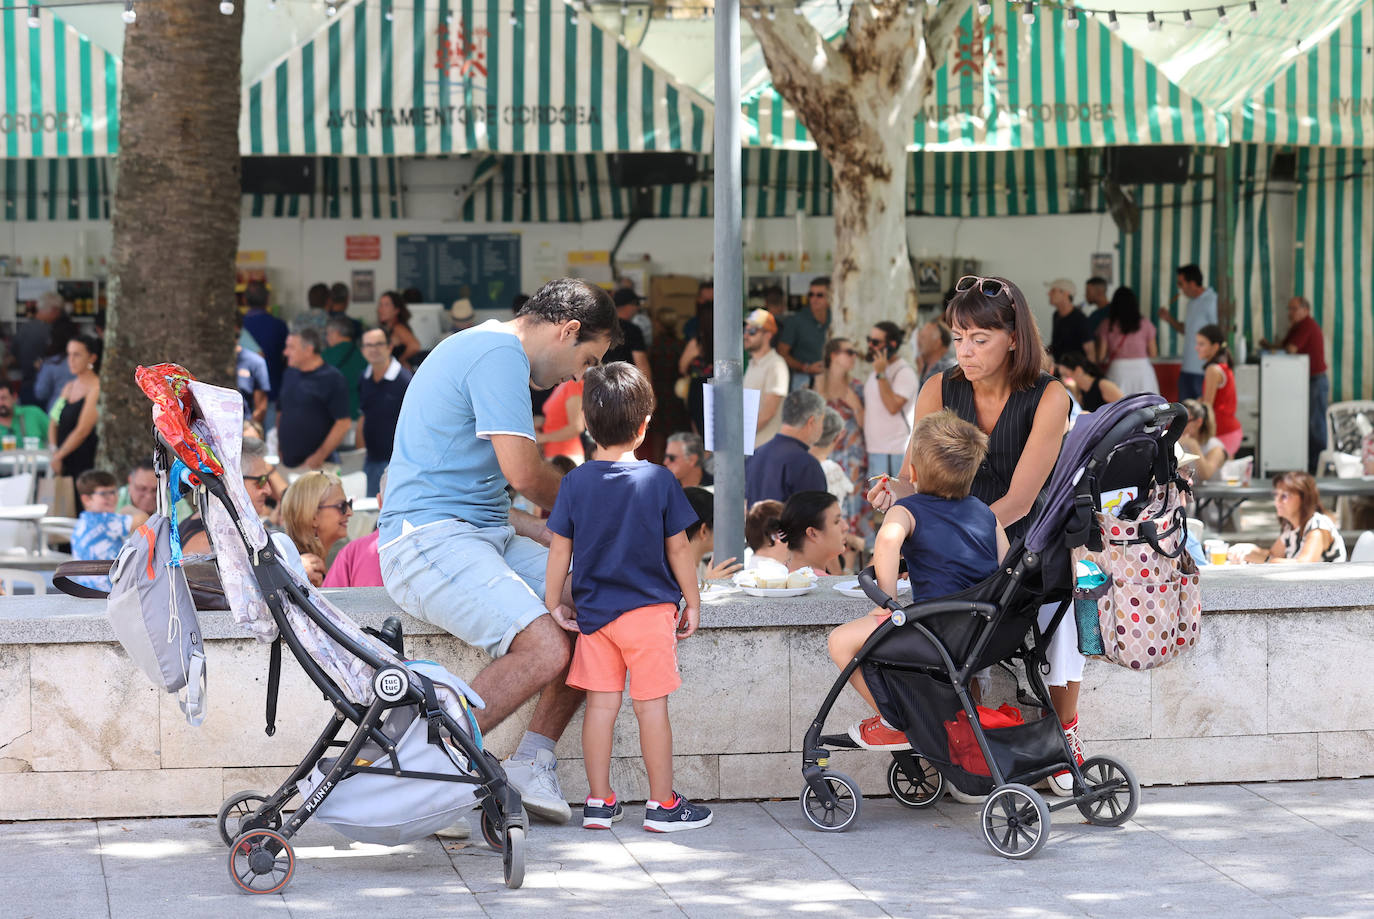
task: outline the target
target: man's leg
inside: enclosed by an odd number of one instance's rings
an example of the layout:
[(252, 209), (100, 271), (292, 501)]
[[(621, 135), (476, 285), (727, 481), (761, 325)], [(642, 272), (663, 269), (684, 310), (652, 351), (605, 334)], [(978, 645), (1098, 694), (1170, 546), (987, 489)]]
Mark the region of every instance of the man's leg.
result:
[(1309, 474), (1318, 475), (1317, 463), (1320, 453), (1327, 448), (1327, 414), (1329, 399), (1329, 379), (1324, 375), (1312, 377), (1309, 382)]
[[(571, 651), (568, 634), (555, 623), (551, 616), (545, 615), (531, 623), (515, 636), (506, 654), (495, 659), (471, 681), (471, 686), (486, 703), (486, 708), (476, 713), (478, 725), (484, 733), (496, 727), (537, 692), (542, 694), (529, 728), (556, 741), (581, 702), (582, 692), (567, 689), (565, 681)], [(559, 725), (556, 719), (570, 704), (570, 709)], [(549, 700), (552, 695), (558, 697), (557, 703)]]

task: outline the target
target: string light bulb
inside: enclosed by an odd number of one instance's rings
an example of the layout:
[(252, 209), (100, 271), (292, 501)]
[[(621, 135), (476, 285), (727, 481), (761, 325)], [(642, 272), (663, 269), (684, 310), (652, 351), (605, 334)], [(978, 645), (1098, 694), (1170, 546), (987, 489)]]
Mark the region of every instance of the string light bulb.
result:
[(985, 18), (991, 15), (992, 11), (991, 3), (986, 0), (980, 0), (978, 7), (978, 13), (981, 17)]
[(384, 12), (384, 19), (388, 22), (394, 21), (394, 12), (389, 6)]
[(1233, 34), (1231, 30), (1227, 30), (1225, 34), (1225, 43), (1229, 46), (1232, 42)]
[(332, 2), (326, 4), (326, 12), (327, 16), (333, 18), (337, 13), (337, 6)]
[(1077, 30), (1080, 26), (1077, 10), (1072, 7), (1068, 7), (1068, 17), (1065, 23), (1066, 28), (1070, 30)]
[(774, 21), (776, 18), (776, 12), (775, 7), (770, 5), (767, 11), (767, 19), (770, 21)]
[(1218, 20), (1218, 24), (1225, 25), (1229, 24), (1229, 16), (1225, 7), (1223, 6), (1218, 6), (1217, 8)]
[(619, 11), (621, 19), (625, 19), (628, 18), (629, 12), (628, 3), (622, 0)]
[(510, 12), (508, 17), (508, 21), (511, 26), (514, 26), (518, 25), (518, 17), (514, 7)]
[(762, 11), (760, 7), (756, 5), (751, 8), (751, 17), (756, 20), (760, 19), (762, 15)]
[(1259, 15), (1259, 12), (1257, 4), (1257, 0), (1249, 0), (1248, 6), (1250, 18), (1253, 19), (1257, 19)]
[(906, 7), (906, 11), (908, 16), (915, 16), (915, 5), (914, 0), (908, 0)]
[(569, 7), (569, 23), (573, 26), (577, 26), (579, 22), (579, 19), (577, 11), (575, 7)]
[(233, 15), (235, 8), (235, 6), (232, 0), (223, 0), (219, 5), (219, 10), (222, 15), (229, 16)]
[(27, 20), (27, 26), (31, 29), (36, 29), (41, 26), (40, 9), (39, 4), (35, 3), (30, 5)]
[(1107, 26), (1110, 31), (1115, 32), (1120, 31), (1120, 22), (1116, 10), (1110, 10), (1108, 16), (1109, 16)]
[(1147, 13), (1147, 20), (1146, 25), (1148, 30), (1153, 31), (1160, 31), (1161, 27), (1161, 24), (1152, 10)]
[(1021, 19), (1024, 24), (1030, 25), (1035, 22), (1036, 17), (1032, 0), (1025, 0), (1022, 10)]
[(133, 0), (125, 0), (124, 10), (121, 16), (123, 22), (127, 25), (135, 23), (137, 15), (133, 5)]
[(1289, 0), (1280, 0), (1280, 8), (1282, 12), (1288, 12), (1289, 8)]

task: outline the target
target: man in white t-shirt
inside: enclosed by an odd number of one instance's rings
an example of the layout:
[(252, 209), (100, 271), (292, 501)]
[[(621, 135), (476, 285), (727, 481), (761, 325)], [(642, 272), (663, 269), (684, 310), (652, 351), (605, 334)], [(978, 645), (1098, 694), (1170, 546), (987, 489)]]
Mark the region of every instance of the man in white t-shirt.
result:
[(766, 309), (755, 309), (745, 317), (744, 334), (744, 347), (749, 355), (749, 364), (743, 378), (743, 388), (760, 390), (760, 398), (755, 443), (760, 446), (777, 434), (781, 424), (781, 405), (789, 386), (789, 370), (784, 358), (771, 347), (778, 328), (774, 315)]
[(895, 323), (884, 321), (876, 324), (868, 334), (868, 358), (874, 368), (864, 385), (864, 432), (869, 472), (874, 475), (886, 474), (895, 478), (899, 475), (913, 424), (916, 398), (919, 391), (919, 382), (915, 369), (897, 354), (904, 334)]

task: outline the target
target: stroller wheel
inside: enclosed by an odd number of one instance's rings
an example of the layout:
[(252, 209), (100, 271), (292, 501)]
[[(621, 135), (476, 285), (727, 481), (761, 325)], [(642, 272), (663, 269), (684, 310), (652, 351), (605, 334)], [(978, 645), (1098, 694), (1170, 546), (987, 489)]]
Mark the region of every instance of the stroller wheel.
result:
[(1091, 824), (1103, 826), (1120, 826), (1133, 816), (1138, 806), (1140, 797), (1140, 786), (1130, 769), (1120, 761), (1108, 756), (1094, 756), (1086, 760), (1080, 767), (1090, 795), (1103, 790), (1103, 796), (1095, 799), (1081, 797), (1076, 803), (1080, 811)]
[(925, 808), (938, 801), (944, 789), (944, 777), (923, 757), (913, 754), (910, 758), (916, 769), (914, 773), (894, 754), (887, 772), (887, 784), (894, 798), (908, 808)]
[(265, 827), (277, 831), (281, 826), (281, 817), (280, 812), (259, 823), (254, 820), (253, 825), (246, 825), (260, 805), (267, 802), (268, 796), (262, 793), (251, 791), (243, 791), (232, 796), (223, 803), (217, 816), (217, 823), (220, 836), (226, 846), (232, 845), (235, 840), (247, 830)]
[(488, 815), (487, 811), (483, 807), (480, 820), (482, 836), (490, 848), (498, 852), (504, 851), (505, 845), (505, 835), (499, 823), (492, 820)]
[(824, 801), (809, 784), (805, 785), (800, 796), (801, 809), (805, 817), (816, 829), (827, 832), (842, 832), (848, 830), (856, 823), (861, 809), (862, 799), (857, 783), (851, 778), (839, 772), (827, 772), (822, 776), (832, 801)]
[(505, 884), (508, 888), (515, 889), (522, 886), (525, 872), (525, 828), (514, 824), (506, 829), (506, 844), (503, 854), (503, 867)]
[(236, 885), (244, 892), (255, 894), (267, 894), (279, 892), (288, 884), (294, 874), (294, 854), (287, 840), (275, 830), (258, 829), (245, 832), (234, 841), (229, 854), (229, 871)]
[(981, 813), (981, 824), (984, 838), (996, 853), (1006, 858), (1023, 859), (1034, 855), (1045, 844), (1050, 828), (1050, 811), (1039, 793), (1022, 784), (1007, 784), (994, 789), (985, 802)]

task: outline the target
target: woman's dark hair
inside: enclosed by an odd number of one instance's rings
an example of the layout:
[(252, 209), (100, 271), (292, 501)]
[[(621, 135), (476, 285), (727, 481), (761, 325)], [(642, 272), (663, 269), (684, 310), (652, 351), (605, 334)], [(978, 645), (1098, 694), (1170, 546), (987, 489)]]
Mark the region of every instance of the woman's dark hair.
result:
[(70, 341), (79, 343), (92, 355), (94, 365), (93, 370), (98, 373), (101, 365), (102, 350), (103, 350), (101, 341), (97, 338), (91, 335), (85, 334), (76, 334), (71, 337)]
[(1057, 363), (1067, 368), (1075, 370), (1080, 369), (1093, 378), (1102, 378), (1102, 370), (1081, 352), (1074, 351), (1064, 354)]
[[(1299, 519), (1296, 528), (1301, 530), (1315, 513), (1326, 513), (1321, 502), (1316, 480), (1305, 471), (1291, 471), (1276, 475), (1272, 481), (1274, 489), (1286, 491), (1297, 496), (1299, 504)], [(1281, 525), (1282, 530), (1286, 531), (1294, 526), (1285, 520)]]
[(406, 302), (400, 292), (393, 290), (388, 290), (381, 294), (379, 301), (383, 298), (389, 299), (396, 311), (395, 325), (399, 326), (404, 326), (408, 328), (411, 315)]
[(697, 338), (699, 349), (700, 359), (708, 367), (713, 361), (713, 350), (714, 306), (713, 301), (708, 301), (697, 306), (696, 312), (697, 326)]
[(604, 334), (610, 338), (609, 347), (613, 348), (621, 344), (623, 339), (616, 310), (610, 294), (604, 289), (581, 279), (571, 278), (560, 278), (549, 282), (539, 289), (520, 309), (518, 316), (534, 318), (544, 323), (561, 324), (576, 319), (580, 324), (577, 342), (584, 342)]
[(592, 367), (585, 372), (582, 406), (587, 431), (599, 446), (606, 447), (627, 444), (634, 440), (641, 424), (652, 414), (655, 407), (655, 399), (651, 384), (634, 365), (619, 361)]
[(696, 522), (686, 528), (685, 534), (689, 540), (694, 539), (703, 527), (713, 530), (714, 498), (712, 493), (703, 488), (694, 486), (683, 489), (687, 498), (698, 518)]
[(779, 528), (784, 540), (792, 551), (800, 551), (804, 546), (808, 528), (824, 529), (826, 512), (838, 502), (834, 495), (824, 491), (803, 491), (795, 494), (784, 505), (779, 521)]
[(773, 545), (778, 541), (781, 514), (784, 506), (781, 502), (769, 499), (756, 502), (747, 513), (744, 526), (746, 545), (755, 552)]
[(51, 326), (50, 344), (46, 356), (50, 357), (57, 356), (65, 357), (68, 342), (78, 333), (78, 327), (75, 321), (63, 311)]
[(1207, 362), (1206, 366), (1223, 363), (1230, 366), (1232, 362), (1224, 333), (1218, 325), (1210, 324), (1199, 329), (1197, 334), (1213, 344), (1218, 345), (1219, 349), (1213, 357)]
[(1110, 301), (1108, 308), (1108, 318), (1122, 334), (1129, 335), (1135, 333), (1140, 327), (1142, 319), (1137, 296), (1131, 288), (1123, 286), (1117, 288)]
[[(946, 309), (944, 319), (949, 328), (1002, 330), (1012, 336), (1015, 345), (1007, 372), (1010, 385), (1014, 391), (1029, 389), (1039, 377), (1044, 367), (1044, 344), (1023, 294), (1015, 284), (1003, 278), (991, 276), (965, 290), (957, 292)], [(983, 292), (986, 281), (999, 282), (1003, 287), (995, 295)], [(952, 379), (963, 378), (962, 368), (956, 366), (950, 372)]]

